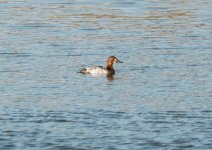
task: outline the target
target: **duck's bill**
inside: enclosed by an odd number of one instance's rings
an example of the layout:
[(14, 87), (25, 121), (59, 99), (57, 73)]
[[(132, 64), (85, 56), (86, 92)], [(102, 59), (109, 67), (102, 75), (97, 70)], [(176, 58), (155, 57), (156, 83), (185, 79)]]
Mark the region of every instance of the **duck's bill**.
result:
[(118, 64), (119, 63), (123, 63), (123, 62), (117, 59)]

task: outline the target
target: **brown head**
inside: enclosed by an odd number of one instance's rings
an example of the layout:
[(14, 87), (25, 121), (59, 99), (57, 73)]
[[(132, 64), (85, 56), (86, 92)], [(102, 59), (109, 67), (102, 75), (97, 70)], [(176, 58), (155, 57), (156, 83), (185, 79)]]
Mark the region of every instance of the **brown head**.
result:
[(109, 69), (113, 69), (113, 64), (116, 63), (123, 63), (123, 62), (119, 60), (114, 56), (110, 56), (107, 60), (107, 63), (106, 68)]

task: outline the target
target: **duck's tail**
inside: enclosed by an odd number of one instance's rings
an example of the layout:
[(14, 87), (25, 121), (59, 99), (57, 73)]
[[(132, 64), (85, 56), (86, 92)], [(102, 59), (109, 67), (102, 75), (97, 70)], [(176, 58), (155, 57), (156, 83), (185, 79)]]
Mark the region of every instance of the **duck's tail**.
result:
[(87, 69), (85, 68), (84, 68), (80, 70), (79, 73), (86, 74)]

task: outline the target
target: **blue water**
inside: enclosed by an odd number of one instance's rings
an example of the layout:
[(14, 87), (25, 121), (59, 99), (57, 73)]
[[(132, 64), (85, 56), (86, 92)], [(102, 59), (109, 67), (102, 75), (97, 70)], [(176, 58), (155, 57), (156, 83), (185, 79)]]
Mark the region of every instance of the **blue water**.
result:
[[(0, 131), (0, 149), (87, 149), (164, 149), (191, 149), (206, 150), (212, 149), (212, 58), (212, 2), (208, 0), (203, 1), (195, 0), (191, 1), (161, 0), (127, 1), (107, 0), (101, 1), (93, 0), (87, 1), (83, 0), (79, 1), (51, 0), (39, 1), (29, 0), (0, 0), (0, 7)], [(115, 65), (116, 74), (112, 77), (83, 75), (78, 73), (80, 69), (86, 66), (105, 65), (107, 57), (113, 55), (125, 63)]]

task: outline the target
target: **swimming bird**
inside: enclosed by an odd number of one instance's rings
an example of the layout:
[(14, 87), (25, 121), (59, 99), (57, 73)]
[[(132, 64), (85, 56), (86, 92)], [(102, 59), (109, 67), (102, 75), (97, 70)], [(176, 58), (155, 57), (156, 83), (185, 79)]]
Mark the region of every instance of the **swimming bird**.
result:
[(86, 67), (81, 70), (80, 73), (85, 74), (92, 74), (107, 75), (114, 75), (115, 73), (115, 69), (114, 71), (113, 64), (116, 63), (123, 63), (123, 62), (119, 60), (114, 56), (110, 56), (107, 60), (106, 67), (100, 66), (90, 67)]

